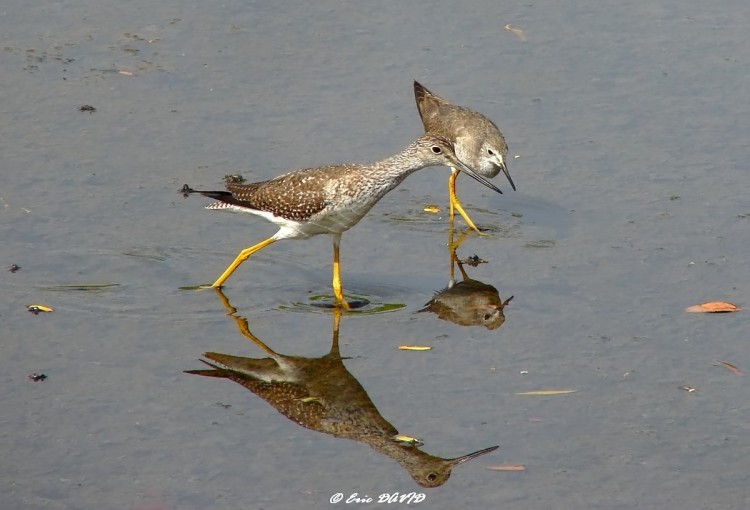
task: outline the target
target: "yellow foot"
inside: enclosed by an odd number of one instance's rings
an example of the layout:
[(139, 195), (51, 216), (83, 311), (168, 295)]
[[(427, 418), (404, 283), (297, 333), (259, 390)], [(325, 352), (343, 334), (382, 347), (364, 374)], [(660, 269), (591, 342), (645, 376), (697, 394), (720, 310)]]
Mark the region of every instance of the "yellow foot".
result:
[(460, 202), (456, 198), (455, 203), (452, 203), (451, 214), (451, 220), (453, 215), (452, 213), (452, 209), (455, 208), (463, 218), (466, 222), (469, 227), (481, 235), (488, 235), (482, 232), (481, 232), (461, 206)]

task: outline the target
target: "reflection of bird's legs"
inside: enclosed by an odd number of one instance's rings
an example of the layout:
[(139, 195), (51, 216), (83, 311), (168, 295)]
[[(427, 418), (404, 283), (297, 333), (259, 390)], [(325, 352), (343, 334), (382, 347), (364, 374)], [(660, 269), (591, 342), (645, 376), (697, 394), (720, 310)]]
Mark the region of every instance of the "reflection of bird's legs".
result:
[(249, 326), (246, 318), (235, 314), (237, 310), (230, 303), (228, 299), (224, 294), (221, 289), (217, 287), (215, 291), (219, 297), (227, 311), (226, 315), (232, 317), (235, 321), (239, 332), (247, 339), (251, 341), (263, 351), (275, 359), (277, 355), (274, 351), (249, 331)]
[(454, 237), (453, 219), (452, 216), (449, 221), (448, 247), (451, 259), (450, 268), (450, 276), (448, 288), (452, 288), (455, 284), (455, 275), (454, 266), (457, 262), (459, 264), (459, 268), (466, 279), (466, 275), (458, 258), (456, 252), (457, 248), (463, 243), (467, 236), (467, 233), (462, 233), (457, 240)]
[(332, 309), (333, 319), (333, 334), (331, 352), (340, 358), (339, 347), (339, 330), (341, 315), (341, 309), (337, 308)]

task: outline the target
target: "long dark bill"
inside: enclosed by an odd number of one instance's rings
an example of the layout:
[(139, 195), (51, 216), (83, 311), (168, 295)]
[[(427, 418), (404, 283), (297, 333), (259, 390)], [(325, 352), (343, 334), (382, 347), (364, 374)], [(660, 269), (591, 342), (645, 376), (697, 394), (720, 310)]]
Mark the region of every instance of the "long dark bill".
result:
[(513, 190), (516, 191), (516, 187), (511, 177), (508, 169), (505, 163), (503, 163), (501, 167), (501, 169), (505, 175), (509, 182), (512, 187)]
[(487, 187), (501, 194), (503, 193), (499, 188), (494, 185), (485, 178), (478, 174), (462, 163), (458, 162), (460, 163), (460, 170)]

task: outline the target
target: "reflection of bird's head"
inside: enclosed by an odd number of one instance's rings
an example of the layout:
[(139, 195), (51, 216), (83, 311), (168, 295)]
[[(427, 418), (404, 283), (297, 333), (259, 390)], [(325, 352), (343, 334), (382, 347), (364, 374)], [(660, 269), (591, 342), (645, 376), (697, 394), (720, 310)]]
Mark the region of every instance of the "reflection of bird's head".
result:
[(450, 478), (453, 467), (480, 456), (496, 450), (499, 446), (493, 446), (453, 459), (445, 459), (431, 456), (423, 452), (419, 458), (419, 462), (412, 465), (405, 465), (405, 466), (416, 483), (423, 487), (432, 488), (441, 486)]
[(436, 293), (420, 312), (429, 311), (436, 314), (440, 319), (446, 320), (462, 326), (483, 326), (490, 330), (498, 329), (505, 321), (504, 307), (511, 298), (503, 302), (500, 297), (499, 293), (495, 287), (476, 280), (467, 279)]

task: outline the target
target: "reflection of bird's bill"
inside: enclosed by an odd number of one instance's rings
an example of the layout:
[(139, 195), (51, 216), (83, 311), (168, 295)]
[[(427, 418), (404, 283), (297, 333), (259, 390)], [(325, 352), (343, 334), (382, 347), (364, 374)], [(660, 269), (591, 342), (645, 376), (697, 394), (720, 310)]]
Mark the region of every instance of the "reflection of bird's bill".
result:
[(493, 446), (467, 455), (449, 460), (453, 465), (457, 465), (480, 456), (494, 451), (500, 447), (498, 446)]
[[(485, 178), (478, 174), (462, 163), (461, 163), (458, 168), (474, 179), (481, 183), (487, 187), (501, 194), (503, 194), (501, 190), (490, 182)], [(507, 176), (507, 169), (506, 171), (505, 171)]]

